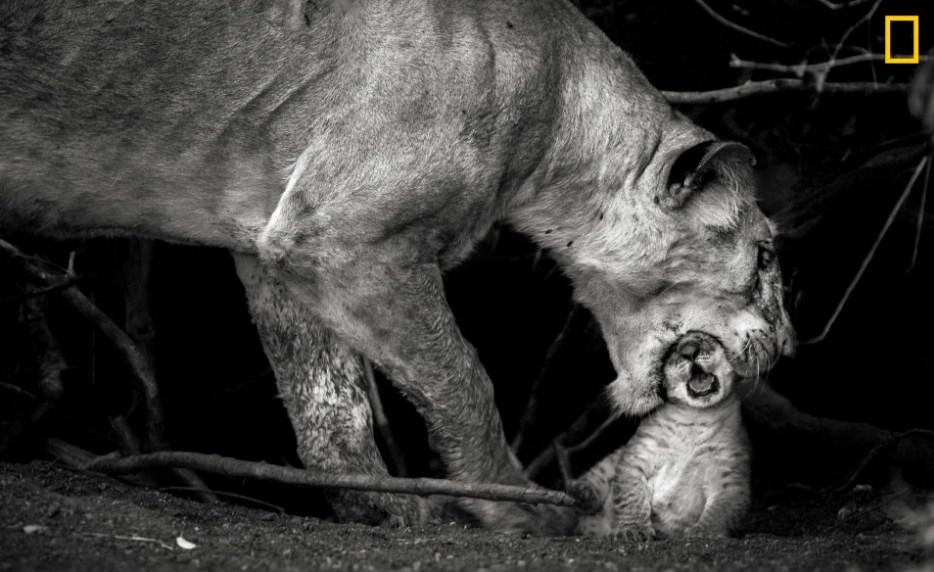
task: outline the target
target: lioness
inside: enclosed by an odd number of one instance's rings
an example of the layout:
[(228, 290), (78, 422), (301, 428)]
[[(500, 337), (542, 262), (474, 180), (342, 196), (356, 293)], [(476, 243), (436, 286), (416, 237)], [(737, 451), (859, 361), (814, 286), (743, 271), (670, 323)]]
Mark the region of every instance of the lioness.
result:
[[(769, 368), (793, 344), (768, 225), (754, 202), (751, 153), (740, 144), (720, 141), (671, 109), (626, 55), (565, 0), (320, 0), (156, 1), (0, 0), (0, 228), (61, 236), (127, 234), (226, 248), (235, 253), (254, 317), (308, 465), (331, 471), (385, 473), (375, 446), (357, 351), (381, 367), (427, 420), (431, 444), (458, 480), (524, 483), (518, 463), (507, 447), (488, 378), (473, 349), (459, 331), (443, 295), (441, 272), (463, 260), (496, 220), (506, 220), (552, 252), (576, 285), (576, 297), (597, 315), (618, 375), (610, 392), (620, 412), (639, 416), (658, 406), (662, 363), (674, 341), (691, 329), (720, 339), (737, 371), (748, 376)], [(474, 500), (464, 505), (486, 525), (553, 530), (566, 524), (558, 511)], [(417, 517), (418, 503), (382, 496), (347, 496), (336, 503), (344, 518)]]

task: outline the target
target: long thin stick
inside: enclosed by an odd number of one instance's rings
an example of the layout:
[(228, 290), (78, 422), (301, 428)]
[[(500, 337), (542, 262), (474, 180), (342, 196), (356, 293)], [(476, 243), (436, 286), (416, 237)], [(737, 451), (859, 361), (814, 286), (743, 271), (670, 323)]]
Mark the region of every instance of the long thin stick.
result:
[(717, 12), (702, 0), (695, 0), (696, 3), (709, 15), (724, 26), (733, 29), (750, 37), (781, 47), (789, 47), (790, 44), (754, 31), (738, 24), (728, 19)]
[[(776, 72), (781, 73), (792, 73), (799, 77), (808, 72), (824, 72), (830, 69), (861, 63), (869, 62), (884, 61), (885, 56), (881, 54), (865, 53), (842, 58), (812, 63), (786, 64), (771, 62), (761, 62), (744, 60), (734, 55), (731, 58), (729, 65), (732, 68), (750, 69)], [(925, 61), (930, 58), (922, 57), (921, 59)]]
[(834, 3), (829, 0), (815, 0), (824, 6), (829, 9), (834, 11), (854, 7), (866, 3), (873, 0), (851, 0), (837, 4)]
[(926, 209), (926, 203), (927, 195), (930, 184), (930, 178), (932, 167), (932, 163), (934, 163), (934, 148), (928, 156), (928, 162), (926, 166), (924, 179), (922, 186), (920, 204), (918, 208), (918, 216), (915, 235), (915, 239), (910, 262), (906, 272), (907, 273), (912, 271), (917, 263)]
[(578, 304), (572, 304), (568, 312), (561, 330), (549, 346), (537, 374), (530, 387), (528, 400), (522, 414), (517, 432), (510, 445), (513, 452), (518, 452), (528, 434), (537, 420), (541, 387), (543, 381), (551, 369), (558, 354), (563, 347), (572, 328), (573, 323), (579, 312)]
[(368, 398), (373, 416), (373, 420), (377, 430), (382, 438), (390, 461), (398, 476), (404, 477), (408, 476), (408, 468), (401, 448), (396, 440), (384, 408), (382, 402), (376, 382), (373, 366), (369, 359), (362, 358), (367, 387)]
[(895, 204), (872, 246), (862, 262), (856, 274), (849, 284), (831, 316), (818, 336), (799, 342), (803, 345), (808, 345), (818, 343), (824, 340), (829, 333), (856, 287), (873, 259), (877, 250), (910, 193), (929, 158), (924, 156), (918, 164), (905, 188)]
[(120, 458), (107, 456), (94, 459), (84, 467), (89, 470), (112, 474), (123, 474), (164, 467), (180, 467), (227, 476), (279, 482), (288, 484), (329, 488), (337, 488), (366, 491), (427, 495), (437, 494), (450, 496), (530, 503), (544, 503), (562, 506), (576, 506), (576, 502), (571, 496), (559, 491), (527, 488), (498, 484), (460, 482), (440, 479), (420, 478), (379, 477), (367, 475), (340, 475), (240, 460), (227, 457), (189, 452), (163, 452)]
[(799, 79), (783, 78), (769, 80), (748, 82), (739, 86), (700, 92), (688, 92), (662, 91), (663, 96), (672, 104), (702, 104), (735, 101), (758, 95), (792, 92), (810, 92), (829, 94), (878, 94), (907, 93), (910, 88), (910, 84), (882, 84), (870, 82), (854, 82), (824, 83), (821, 87), (812, 82)]

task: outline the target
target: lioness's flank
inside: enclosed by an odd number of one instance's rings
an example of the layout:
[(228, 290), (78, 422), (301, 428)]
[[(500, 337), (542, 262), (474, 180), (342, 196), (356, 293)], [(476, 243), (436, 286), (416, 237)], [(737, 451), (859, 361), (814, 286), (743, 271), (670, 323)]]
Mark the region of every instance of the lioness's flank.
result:
[[(574, 282), (576, 297), (597, 316), (618, 375), (611, 392), (619, 411), (641, 416), (659, 405), (664, 358), (678, 338), (693, 330), (719, 338), (734, 369), (745, 376), (765, 371), (793, 344), (767, 223), (755, 203), (751, 153), (739, 143), (723, 142), (672, 110), (626, 55), (565, 0), (375, 0), (303, 2), (292, 0), (101, 2), (0, 0), (0, 228), (59, 236), (129, 234), (230, 249), (235, 255), (253, 316), (294, 426), (303, 462), (326, 471), (386, 474), (374, 441), (360, 354), (373, 360), (417, 407), (430, 429), (430, 441), (455, 479), (526, 483), (506, 443), (486, 371), (459, 330), (443, 295), (442, 272), (462, 261), (496, 221), (507, 221), (551, 251)], [(473, 500), (464, 505), (485, 525), (567, 531), (569, 515), (543, 508)], [(334, 498), (338, 515), (346, 519), (421, 518), (418, 501), (345, 491)]]

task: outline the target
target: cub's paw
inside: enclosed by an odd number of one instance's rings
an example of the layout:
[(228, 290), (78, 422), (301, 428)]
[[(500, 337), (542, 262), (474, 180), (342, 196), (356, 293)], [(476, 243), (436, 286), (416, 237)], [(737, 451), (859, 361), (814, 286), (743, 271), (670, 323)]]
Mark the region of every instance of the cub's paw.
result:
[(602, 488), (589, 481), (578, 479), (567, 483), (566, 492), (577, 501), (577, 508), (584, 514), (591, 515), (600, 512), (604, 506), (608, 493), (606, 486)]
[(651, 525), (646, 524), (644, 525), (626, 525), (614, 531), (611, 536), (615, 541), (620, 543), (635, 544), (647, 543), (656, 537), (655, 531)]

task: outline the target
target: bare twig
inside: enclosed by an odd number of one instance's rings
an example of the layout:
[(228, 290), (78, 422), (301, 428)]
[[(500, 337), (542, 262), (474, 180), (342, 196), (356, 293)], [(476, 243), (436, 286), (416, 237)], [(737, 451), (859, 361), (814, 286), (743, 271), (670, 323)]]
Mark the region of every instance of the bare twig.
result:
[(920, 248), (920, 244), (926, 208), (926, 198), (928, 193), (930, 182), (930, 176), (932, 168), (932, 163), (934, 163), (934, 150), (933, 148), (928, 158), (928, 162), (926, 166), (924, 181), (922, 185), (920, 204), (918, 210), (918, 217), (917, 221), (914, 245), (912, 250), (912, 254), (908, 268), (906, 269), (906, 273), (911, 272), (916, 265)]
[(368, 358), (362, 358), (366, 378), (368, 398), (377, 430), (382, 438), (391, 463), (397, 475), (403, 477), (409, 475), (404, 455), (395, 438), (380, 397), (372, 364)]
[(533, 479), (551, 462), (556, 459), (557, 452), (555, 445), (562, 448), (563, 452), (569, 455), (582, 449), (591, 443), (611, 425), (615, 418), (612, 414), (609, 419), (603, 421), (599, 427), (574, 445), (565, 445), (570, 441), (578, 440), (581, 434), (586, 430), (593, 415), (599, 414), (605, 406), (604, 402), (596, 400), (576, 418), (566, 430), (554, 437), (550, 445), (543, 450), (525, 467), (525, 475)]
[[(842, 58), (813, 63), (787, 64), (744, 60), (735, 55), (731, 56), (729, 67), (734, 68), (760, 70), (781, 73), (791, 73), (801, 77), (808, 73), (819, 73), (828, 71), (829, 69), (868, 62), (884, 61), (884, 55), (869, 53), (864, 53)], [(930, 59), (924, 56), (924, 60)]]
[[(146, 438), (151, 449), (165, 449), (163, 414), (158, 386), (150, 365), (145, 356), (131, 338), (81, 292), (77, 288), (69, 287), (56, 294), (70, 309), (81, 316), (91, 324), (109, 341), (123, 358), (140, 387), (146, 408)], [(27, 275), (42, 288), (51, 283), (61, 282), (62, 277), (53, 275), (33, 258), (25, 255), (9, 242), (0, 239), (0, 250), (12, 258), (21, 262), (21, 266)], [(196, 475), (189, 471), (179, 470), (174, 473), (184, 482), (194, 488), (208, 490), (206, 484)], [(73, 256), (69, 256), (69, 267), (64, 278), (71, 279), (73, 268)], [(208, 501), (217, 501), (207, 493), (202, 499)]]
[(830, 94), (862, 94), (867, 95), (874, 94), (907, 93), (910, 86), (906, 84), (881, 84), (869, 82), (854, 82), (826, 83), (821, 86), (801, 79), (782, 78), (762, 81), (748, 82), (738, 86), (714, 90), (698, 92), (688, 92), (662, 91), (663, 96), (672, 104), (702, 104), (734, 101), (758, 95), (788, 92), (810, 92)]
[(117, 439), (121, 452), (125, 455), (131, 455), (140, 454), (142, 450), (139, 440), (130, 427), (126, 419), (121, 415), (110, 418), (110, 425), (113, 432)]
[(581, 451), (587, 448), (608, 430), (617, 419), (615, 416), (611, 415), (605, 420), (584, 439), (578, 443), (565, 447), (566, 453), (570, 455)]
[[(68, 288), (58, 293), (59, 298), (72, 310), (87, 320), (117, 349), (141, 387), (147, 409), (146, 436), (153, 448), (160, 448), (163, 444), (163, 420), (158, 388), (153, 374), (143, 355), (125, 332), (118, 327), (113, 321), (76, 288)], [(0, 249), (12, 258), (20, 260), (26, 273), (43, 287), (50, 283), (55, 283), (57, 278), (21, 252), (12, 244), (0, 239)]]
[(873, 0), (851, 0), (839, 3), (834, 3), (829, 0), (814, 0), (829, 9), (833, 11), (855, 7), (869, 2)]
[(86, 469), (111, 474), (122, 474), (163, 467), (181, 467), (233, 477), (250, 478), (296, 485), (369, 491), (424, 495), (442, 495), (530, 503), (543, 503), (564, 506), (575, 506), (576, 502), (572, 497), (562, 492), (543, 489), (532, 489), (501, 484), (471, 483), (429, 478), (414, 478), (380, 477), (368, 475), (336, 475), (261, 463), (249, 462), (226, 457), (188, 452), (165, 452), (160, 452), (124, 458), (101, 457), (86, 464)]
[(753, 38), (781, 47), (789, 47), (790, 44), (751, 30), (728, 19), (717, 12), (703, 0), (695, 0), (696, 3), (708, 14), (718, 22), (723, 25)]
[(838, 304), (819, 335), (810, 339), (799, 342), (804, 345), (814, 344), (823, 341), (829, 333), (845, 306), (850, 296), (855, 289), (869, 265), (873, 259), (877, 250), (913, 188), (917, 180), (928, 161), (928, 157), (924, 157), (918, 164), (900, 196), (896, 202), (872, 246), (863, 260), (857, 272), (847, 287)]
[(528, 400), (522, 414), (517, 432), (510, 445), (513, 452), (518, 452), (537, 418), (539, 403), (540, 386), (550, 370), (556, 357), (565, 343), (573, 323), (579, 312), (579, 308), (575, 303), (570, 309), (561, 330), (549, 346), (537, 374), (530, 387)]
[(36, 395), (13, 384), (5, 382), (0, 382), (0, 388), (27, 398), (33, 401), (37, 401), (39, 399)]
[(863, 474), (868, 467), (881, 455), (886, 452), (905, 438), (919, 436), (929, 438), (934, 438), (934, 431), (922, 429), (912, 429), (899, 433), (893, 434), (881, 443), (870, 449), (857, 466), (851, 471), (849, 475), (837, 483), (826, 487), (822, 492), (840, 492), (845, 491), (852, 487)]
[[(832, 62), (836, 60), (845, 43), (852, 33), (863, 24), (871, 19), (881, 4), (882, 0), (876, 0), (872, 7), (858, 20), (846, 30), (839, 40), (829, 58), (829, 61)], [(817, 75), (816, 79), (818, 86), (822, 88), (825, 83), (828, 70), (823, 73)]]
[(570, 464), (569, 455), (567, 451), (557, 440), (553, 440), (551, 444), (556, 458), (563, 485), (566, 489), (573, 479)]
[(58, 292), (76, 285), (84, 277), (79, 277), (66, 280), (59, 284), (52, 285), (48, 287), (39, 289), (26, 293), (8, 297), (0, 298), (0, 304), (15, 302), (17, 303), (44, 296)]

